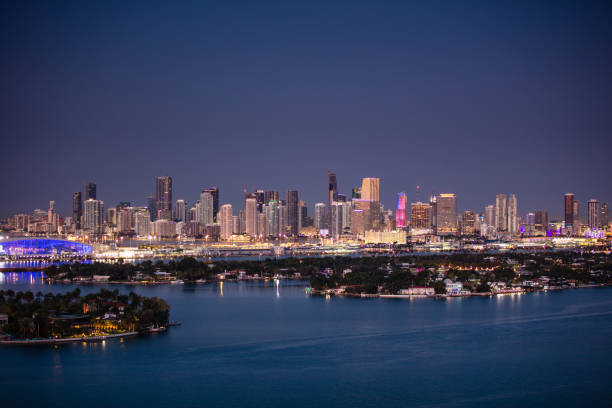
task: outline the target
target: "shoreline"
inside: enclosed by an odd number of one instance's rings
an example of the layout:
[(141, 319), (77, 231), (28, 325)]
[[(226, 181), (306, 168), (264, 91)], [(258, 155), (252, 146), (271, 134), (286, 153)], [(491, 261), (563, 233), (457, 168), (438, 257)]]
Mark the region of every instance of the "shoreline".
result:
[(141, 334), (141, 333), (134, 331), (130, 332), (106, 335), (98, 336), (90, 336), (56, 339), (32, 339), (10, 340), (0, 340), (0, 345), (33, 345), (56, 344), (64, 343), (83, 342), (94, 342), (103, 341), (109, 339), (121, 338), (135, 336)]

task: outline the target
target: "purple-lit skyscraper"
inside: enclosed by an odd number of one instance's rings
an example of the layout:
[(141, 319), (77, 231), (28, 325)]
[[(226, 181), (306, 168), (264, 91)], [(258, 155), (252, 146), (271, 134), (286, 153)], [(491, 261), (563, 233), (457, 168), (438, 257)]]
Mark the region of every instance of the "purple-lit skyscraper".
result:
[(407, 202), (406, 193), (401, 191), (398, 195), (397, 199), (396, 220), (396, 228), (402, 228), (407, 226), (406, 221), (407, 217), (406, 216)]

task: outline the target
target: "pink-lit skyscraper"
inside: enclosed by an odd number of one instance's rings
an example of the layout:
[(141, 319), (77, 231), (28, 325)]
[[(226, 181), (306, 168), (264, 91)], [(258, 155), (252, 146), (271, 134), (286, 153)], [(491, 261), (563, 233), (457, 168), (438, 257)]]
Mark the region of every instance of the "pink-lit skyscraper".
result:
[(397, 199), (396, 220), (396, 228), (402, 228), (407, 226), (406, 221), (407, 217), (406, 216), (407, 202), (406, 193), (400, 192)]

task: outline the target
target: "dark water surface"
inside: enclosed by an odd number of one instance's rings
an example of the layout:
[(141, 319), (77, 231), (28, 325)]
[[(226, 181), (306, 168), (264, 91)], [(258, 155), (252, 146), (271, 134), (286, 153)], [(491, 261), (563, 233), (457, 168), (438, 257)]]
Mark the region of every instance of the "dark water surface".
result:
[[(163, 334), (100, 343), (63, 345), (57, 350), (50, 347), (0, 347), (0, 386), (2, 407), (61, 406), (105, 407), (124, 406), (198, 407), (211, 406), (318, 407), (337, 406), (368, 407), (391, 406), (414, 406), (423, 407), (610, 406), (612, 369), (612, 288), (583, 289), (490, 298), (394, 300), (375, 299), (311, 298), (304, 294), (304, 282), (282, 281), (277, 289), (273, 282), (190, 285), (173, 285), (137, 287), (106, 285), (112, 288), (165, 298), (172, 307), (172, 318), (182, 320), (183, 325)], [(1, 289), (65, 292), (76, 285), (43, 285), (37, 274), (12, 275), (0, 281)], [(80, 286), (83, 292), (97, 291), (100, 286)]]

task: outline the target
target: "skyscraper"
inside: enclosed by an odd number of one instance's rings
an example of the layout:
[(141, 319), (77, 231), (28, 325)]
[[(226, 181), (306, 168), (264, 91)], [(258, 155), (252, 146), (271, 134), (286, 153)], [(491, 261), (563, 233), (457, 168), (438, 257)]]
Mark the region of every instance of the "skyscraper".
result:
[(256, 198), (247, 198), (245, 201), (245, 233), (250, 236), (254, 237), (258, 235), (257, 227), (258, 224), (257, 219), (258, 210), (257, 212), (257, 202)]
[(397, 200), (396, 213), (395, 218), (396, 228), (402, 228), (406, 227), (407, 223), (406, 215), (407, 211), (407, 198), (405, 192), (399, 192), (398, 195)]
[(572, 226), (574, 221), (574, 204), (573, 206), (574, 198), (574, 194), (572, 193), (566, 193), (564, 197), (565, 210), (564, 213), (565, 217), (564, 218), (566, 227)]
[(457, 235), (457, 223), (456, 200), (456, 196), (452, 193), (447, 194), (440, 194), (437, 199), (437, 219), (436, 234), (441, 236), (448, 235)]
[(507, 225), (508, 231), (511, 236), (515, 236), (519, 234), (518, 210), (517, 203), (517, 199), (515, 194), (510, 194), (507, 204), (508, 205), (507, 212), (508, 220)]
[(97, 234), (102, 233), (103, 220), (104, 216), (104, 204), (102, 201), (91, 199), (89, 199), (84, 202), (83, 229), (92, 234)]
[(299, 222), (298, 207), (299, 201), (298, 194), (298, 190), (287, 190), (287, 222), (289, 229), (289, 235), (298, 235), (299, 231), (299, 227), (298, 220)]
[(351, 198), (354, 199), (360, 199), (361, 197), (361, 187), (355, 187), (352, 189), (352, 193)]
[(496, 194), (495, 217), (495, 226), (498, 232), (507, 232), (508, 228), (507, 221), (508, 223), (507, 204), (507, 198), (506, 194)]
[(327, 224), (331, 226), (331, 206), (333, 202), (337, 201), (338, 190), (337, 187), (337, 182), (336, 173), (331, 173), (328, 169), (328, 195), (327, 210), (328, 208), (327, 217)]
[(92, 182), (86, 182), (84, 188), (84, 200), (88, 200), (91, 199), (96, 200), (97, 198), (97, 187), (96, 183)]
[(428, 203), (417, 202), (411, 204), (411, 228), (413, 235), (422, 234), (431, 232), (431, 207)]
[(600, 215), (599, 220), (601, 229), (606, 228), (607, 228), (609, 220), (608, 211), (608, 203), (606, 202), (602, 202), (601, 207)]
[(267, 190), (268, 191), (264, 191), (264, 204), (268, 204), (270, 201), (274, 200), (280, 202), (280, 196), (279, 191), (275, 191)]
[(77, 192), (73, 193), (73, 221), (77, 230), (81, 229), (81, 221), (83, 208), (82, 203), (82, 197), (81, 192)]
[(361, 195), (361, 200), (369, 200), (373, 202), (380, 202), (380, 178), (362, 178)]
[(257, 201), (257, 211), (261, 213), (263, 210), (263, 205), (266, 204), (265, 199), (265, 194), (264, 190), (256, 190), (255, 195), (255, 197)]
[(210, 187), (212, 188), (204, 189), (203, 192), (211, 193), (210, 194), (212, 197), (213, 201), (212, 202), (212, 217), (213, 221), (210, 223), (214, 222), (218, 222), (219, 200), (219, 189), (216, 187)]
[(547, 230), (548, 226), (548, 215), (547, 211), (539, 210), (538, 209), (535, 213), (535, 230), (537, 231), (544, 232)]
[(233, 233), (234, 222), (233, 219), (233, 210), (231, 204), (225, 204), (221, 206), (220, 211), (221, 236), (221, 239), (226, 240), (230, 239)]
[(178, 199), (175, 203), (173, 210), (173, 219), (178, 222), (186, 222), (187, 220), (187, 208), (185, 200), (181, 199)]
[(595, 229), (599, 227), (599, 221), (598, 223), (599, 213), (599, 202), (595, 199), (590, 199), (588, 202), (588, 224), (590, 229)]
[(322, 229), (326, 228), (325, 214), (326, 212), (324, 203), (316, 203), (315, 205), (314, 216), (314, 226), (316, 231), (318, 232)]
[(196, 212), (197, 220), (202, 226), (214, 223), (214, 198), (209, 190), (203, 190), (200, 196), (200, 200), (196, 204)]
[(495, 227), (496, 223), (495, 209), (495, 205), (487, 205), (485, 208), (485, 216), (484, 220), (485, 224), (489, 227)]
[(476, 214), (472, 211), (467, 210), (462, 213), (461, 220), (461, 235), (474, 235), (475, 231)]
[(156, 178), (156, 204), (157, 216), (159, 219), (163, 219), (170, 220), (171, 216), (172, 202), (172, 178), (168, 176), (161, 176)]

